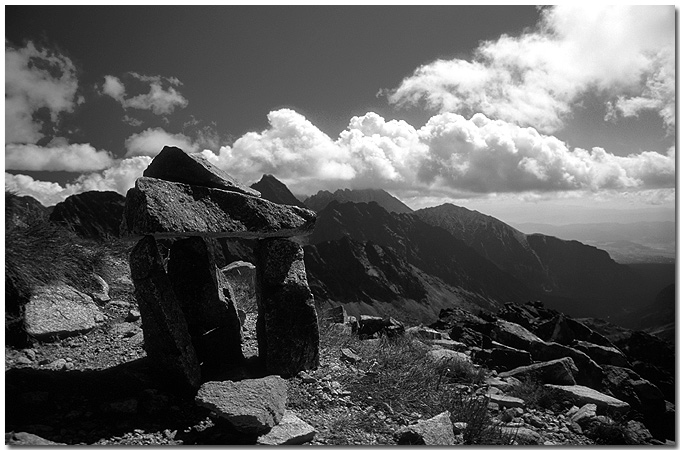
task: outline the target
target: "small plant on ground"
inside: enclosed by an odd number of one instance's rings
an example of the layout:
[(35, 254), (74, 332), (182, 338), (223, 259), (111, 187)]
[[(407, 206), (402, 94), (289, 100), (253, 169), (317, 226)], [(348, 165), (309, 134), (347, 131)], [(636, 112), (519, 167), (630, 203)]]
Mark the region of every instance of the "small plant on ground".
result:
[(563, 393), (555, 391), (545, 387), (542, 383), (530, 377), (520, 379), (520, 384), (512, 386), (508, 392), (508, 394), (524, 400), (527, 407), (548, 409), (553, 411), (558, 412), (568, 409), (572, 404)]

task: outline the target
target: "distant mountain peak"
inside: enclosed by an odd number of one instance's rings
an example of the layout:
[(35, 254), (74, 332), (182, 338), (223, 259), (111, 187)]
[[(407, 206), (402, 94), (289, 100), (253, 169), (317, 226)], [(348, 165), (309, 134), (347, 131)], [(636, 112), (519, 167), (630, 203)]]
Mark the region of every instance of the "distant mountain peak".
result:
[(305, 208), (306, 206), (296, 198), (284, 183), (279, 180), (274, 176), (270, 174), (264, 174), (258, 182), (251, 185), (250, 187), (260, 192), (263, 198), (278, 204), (282, 204), (296, 206)]
[(352, 203), (366, 203), (375, 202), (389, 212), (404, 213), (411, 213), (414, 211), (398, 199), (383, 189), (349, 189), (339, 189), (332, 193), (326, 190), (320, 190), (317, 194), (313, 195), (305, 200), (306, 207), (318, 212), (325, 208), (333, 201), (341, 203), (351, 202)]

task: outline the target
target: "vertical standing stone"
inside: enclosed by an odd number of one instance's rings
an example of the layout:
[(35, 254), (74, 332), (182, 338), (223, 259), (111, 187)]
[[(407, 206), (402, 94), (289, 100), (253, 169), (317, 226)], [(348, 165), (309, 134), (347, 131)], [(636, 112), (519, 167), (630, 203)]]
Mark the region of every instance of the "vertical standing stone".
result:
[(141, 239), (131, 252), (130, 261), (131, 274), (135, 289), (135, 293), (142, 318), (146, 352), (148, 356), (169, 381), (187, 388), (196, 389), (200, 386), (201, 379), (200, 366), (191, 339), (186, 321), (169, 279), (163, 267), (163, 263), (154, 238), (148, 236)]
[(267, 239), (259, 242), (257, 272), (258, 287), (257, 291), (258, 307), (257, 337), (260, 357), (264, 360), (267, 369), (270, 373), (286, 376), (292, 376), (303, 370), (318, 368), (319, 360), (319, 334), (316, 311), (312, 294), (308, 285), (303, 257), (303, 249), (298, 243), (284, 239)]
[(225, 277), (215, 264), (214, 248), (199, 237), (176, 240), (171, 247), (168, 265), (168, 274), (174, 290), (186, 319), (193, 344), (201, 366), (203, 377), (209, 379), (217, 375), (223, 370), (243, 362), (241, 326), (234, 300), (233, 292)]

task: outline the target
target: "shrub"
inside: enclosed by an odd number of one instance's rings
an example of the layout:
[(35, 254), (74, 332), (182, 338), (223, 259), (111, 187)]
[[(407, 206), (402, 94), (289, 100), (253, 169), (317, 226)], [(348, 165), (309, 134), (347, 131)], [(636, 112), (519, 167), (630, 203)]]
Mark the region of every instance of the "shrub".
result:
[(480, 395), (470, 394), (460, 389), (446, 389), (442, 393), (442, 403), (450, 413), (452, 422), (463, 422), (468, 425), (463, 432), (463, 443), (466, 445), (510, 445), (514, 439), (511, 433), (505, 432), (500, 425), (496, 425), (492, 421), (488, 411), (489, 398), (484, 395)]
[(528, 377), (520, 380), (520, 384), (512, 386), (508, 393), (509, 394), (524, 400), (527, 407), (549, 409), (557, 412), (567, 409), (571, 406), (571, 403), (565, 394), (547, 388), (540, 382), (533, 378)]
[(584, 434), (593, 440), (598, 445), (632, 445), (639, 444), (629, 432), (621, 421), (615, 420), (591, 420), (585, 428), (584, 430)]

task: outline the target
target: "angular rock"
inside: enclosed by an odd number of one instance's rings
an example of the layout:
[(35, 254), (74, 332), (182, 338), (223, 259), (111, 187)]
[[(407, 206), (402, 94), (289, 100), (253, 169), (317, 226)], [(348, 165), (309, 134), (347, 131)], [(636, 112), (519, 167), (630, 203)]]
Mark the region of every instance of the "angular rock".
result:
[(238, 382), (228, 381), (211, 381), (203, 384), (196, 395), (195, 400), (198, 405), (207, 408), (228, 421), (234, 428), (243, 433), (248, 434), (262, 435), (268, 432), (276, 425), (280, 423), (284, 415), (287, 396), (287, 386), (285, 381), (276, 375), (258, 379), (246, 379)]
[(257, 276), (259, 288), (258, 293), (258, 317), (256, 326), (259, 354), (269, 372), (284, 376), (293, 376), (301, 371), (317, 368), (319, 363), (319, 332), (314, 299), (307, 282), (302, 246), (289, 240), (277, 239), (261, 240), (258, 253)]
[(507, 346), (526, 351), (530, 351), (532, 346), (544, 341), (528, 330), (520, 325), (502, 320), (498, 320), (495, 327), (491, 333), (491, 338)]
[(398, 328), (400, 324), (403, 332), (403, 325), (393, 319), (366, 315), (360, 315), (358, 322), (358, 334), (363, 335), (372, 335), (376, 333), (386, 333), (390, 327), (394, 327)]
[(272, 428), (268, 433), (257, 438), (257, 444), (264, 445), (300, 445), (304, 443), (312, 441), (317, 431), (310, 425), (305, 422), (298, 417), (290, 410), (286, 410), (279, 423)]
[(65, 284), (55, 284), (37, 287), (25, 307), (24, 320), (24, 326), (27, 333), (34, 338), (41, 340), (71, 336), (87, 332), (95, 328), (104, 320), (104, 316), (93, 301), (91, 297)]
[(429, 419), (420, 421), (416, 424), (400, 428), (395, 434), (395, 439), (398, 445), (452, 446), (457, 444), (449, 411), (444, 412)]
[(341, 351), (340, 359), (351, 363), (356, 363), (361, 362), (362, 358), (350, 349), (346, 348), (342, 348)]
[(416, 336), (424, 339), (435, 340), (441, 340), (443, 337), (442, 333), (430, 328), (421, 326), (411, 327), (405, 330), (405, 334)]
[(153, 235), (157, 237), (184, 237), (191, 236), (245, 238), (287, 237), (311, 234), (317, 215), (312, 211), (292, 206), (279, 205), (260, 198), (235, 192), (171, 182), (153, 178), (141, 177), (136, 180), (135, 187), (127, 192), (126, 205), (121, 230), (121, 235)]
[(607, 391), (617, 398), (629, 403), (632, 408), (637, 409), (645, 415), (661, 416), (665, 411), (665, 403), (663, 393), (653, 384), (647, 380), (640, 377), (637, 373), (630, 369), (617, 366), (603, 365), (605, 377), (603, 381), (603, 384)]
[(89, 293), (92, 298), (97, 302), (104, 303), (110, 301), (109, 293), (110, 289), (108, 284), (102, 277), (95, 273), (91, 276), (97, 285), (97, 289)]
[(202, 154), (188, 154), (176, 147), (165, 146), (143, 173), (143, 176), (175, 182), (231, 191), (258, 197), (262, 196), (260, 192), (246, 186), (209, 162)]
[(498, 374), (499, 377), (507, 377), (511, 376), (516, 377), (534, 377), (545, 383), (551, 383), (565, 385), (575, 385), (576, 383), (574, 376), (578, 371), (572, 359), (568, 357), (550, 361), (538, 363), (527, 366), (522, 366), (515, 369)]
[(524, 400), (514, 397), (505, 395), (495, 394), (488, 394), (490, 401), (496, 403), (501, 407), (510, 408), (514, 408), (516, 407), (523, 408), (525, 404)]
[(200, 387), (201, 371), (186, 321), (179, 302), (175, 295), (171, 282), (166, 272), (154, 238), (147, 236), (139, 241), (132, 251), (130, 257), (130, 267), (137, 300), (144, 325), (143, 329), (146, 354), (154, 362), (154, 366), (173, 382), (192, 389)]
[(540, 434), (535, 431), (525, 427), (520, 427), (516, 428), (512, 427), (501, 427), (501, 429), (506, 436), (514, 437), (513, 441), (521, 445), (539, 445), (542, 440)]
[(496, 348), (486, 349), (475, 353), (475, 360), (483, 364), (492, 369), (503, 371), (511, 370), (517, 367), (531, 365), (533, 361), (530, 353), (524, 350), (520, 350), (505, 346), (500, 346)]
[(597, 406), (593, 403), (589, 403), (582, 406), (571, 416), (571, 420), (576, 423), (586, 422), (593, 418), (597, 415)]
[(603, 369), (587, 355), (581, 351), (555, 342), (545, 342), (532, 344), (531, 353), (534, 359), (538, 361), (548, 361), (565, 357), (571, 357), (578, 369), (578, 373), (574, 374), (577, 384), (584, 385), (596, 389), (600, 388), (603, 376)]
[(575, 340), (579, 340), (591, 342), (599, 345), (610, 346), (612, 345), (610, 341), (599, 333), (595, 332), (585, 325), (562, 314), (558, 314), (551, 319), (543, 322), (536, 327), (536, 334), (545, 341), (557, 342), (564, 345), (569, 345)]
[(623, 367), (629, 367), (629, 364), (625, 356), (617, 349), (613, 347), (607, 347), (585, 341), (576, 340), (572, 343), (572, 347), (585, 353), (597, 363)]
[(627, 435), (630, 440), (632, 445), (648, 445), (652, 442), (653, 437), (649, 430), (640, 422), (633, 420), (631, 420), (626, 423), (626, 429)]
[(460, 352), (464, 352), (464, 351), (468, 350), (468, 346), (460, 342), (449, 339), (437, 339), (439, 340), (434, 340), (427, 342), (434, 347), (439, 347)]
[(215, 258), (203, 239), (198, 237), (177, 240), (171, 245), (167, 267), (167, 272), (177, 299), (183, 312), (204, 379), (210, 379), (224, 369), (241, 363), (243, 359), (241, 325), (234, 300), (234, 293), (220, 270), (216, 267)]
[(546, 387), (565, 394), (570, 398), (572, 402), (578, 406), (582, 406), (591, 403), (596, 405), (599, 413), (608, 412), (613, 412), (621, 414), (625, 414), (630, 408), (629, 404), (616, 398), (607, 395), (585, 386), (575, 385), (570, 386), (550, 384), (545, 384)]

